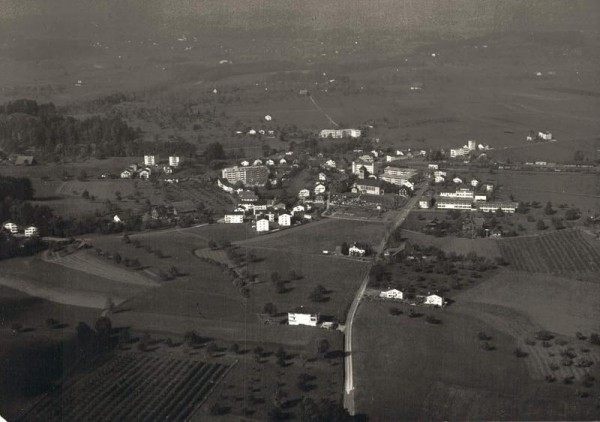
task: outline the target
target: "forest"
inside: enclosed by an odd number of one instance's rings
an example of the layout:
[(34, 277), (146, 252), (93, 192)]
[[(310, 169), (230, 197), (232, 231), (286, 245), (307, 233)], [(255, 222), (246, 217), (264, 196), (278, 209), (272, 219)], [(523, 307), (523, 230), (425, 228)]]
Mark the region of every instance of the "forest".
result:
[(35, 100), (19, 99), (0, 106), (0, 147), (8, 154), (22, 152), (33, 149), (49, 161), (56, 161), (66, 157), (91, 157), (102, 158), (110, 156), (136, 156), (151, 152), (157, 154), (191, 156), (195, 154), (197, 147), (185, 141), (169, 142), (144, 142), (141, 138), (142, 133), (140, 129), (131, 127), (127, 122), (118, 117), (92, 116), (80, 119), (61, 114), (53, 103), (39, 104)]

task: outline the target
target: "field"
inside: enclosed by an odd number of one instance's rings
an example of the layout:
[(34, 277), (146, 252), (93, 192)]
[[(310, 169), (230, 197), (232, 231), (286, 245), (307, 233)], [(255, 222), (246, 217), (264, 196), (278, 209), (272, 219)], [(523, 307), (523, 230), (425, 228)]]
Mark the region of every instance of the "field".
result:
[(144, 291), (148, 287), (112, 280), (63, 266), (43, 261), (38, 257), (31, 258), (16, 258), (0, 262), (0, 269), (3, 273), (0, 277), (0, 284), (23, 292), (38, 297), (64, 304), (96, 308), (103, 308), (108, 297), (115, 303), (119, 303)]
[(451, 236), (443, 237), (436, 237), (422, 233), (406, 230), (402, 230), (402, 238), (418, 244), (435, 246), (447, 253), (452, 252), (465, 255), (470, 252), (474, 252), (481, 256), (489, 258), (495, 258), (501, 256), (498, 246), (498, 242), (494, 239), (474, 238), (476, 239), (460, 238)]
[(385, 228), (385, 224), (348, 220), (324, 219), (319, 221), (309, 223), (299, 227), (255, 238), (246, 242), (237, 243), (241, 246), (260, 249), (285, 250), (292, 252), (298, 252), (306, 254), (321, 254), (324, 249), (331, 253), (344, 242), (350, 245), (354, 242), (367, 243), (374, 247), (378, 245), (382, 238)]
[(30, 421), (96, 420), (105, 419), (110, 420), (163, 420), (184, 421), (189, 418), (226, 373), (229, 365), (224, 364), (160, 357), (154, 355), (136, 356), (131, 353), (124, 353), (72, 377), (58, 389), (47, 396), (21, 420)]
[[(427, 324), (423, 318), (409, 318), (406, 314), (410, 307), (403, 308), (405, 315), (391, 316), (388, 312), (389, 306), (376, 302), (363, 302), (356, 325), (355, 375), (357, 412), (366, 414), (374, 420), (404, 419), (409, 420), (425, 419), (470, 420), (493, 419), (593, 419), (598, 416), (594, 401), (577, 399), (573, 388), (532, 380), (528, 375), (526, 358), (517, 358), (511, 353), (517, 342), (511, 336), (478, 319), (475, 314), (459, 312), (452, 309), (428, 312), (441, 320), (441, 324)], [(487, 333), (496, 349), (491, 351), (483, 350), (476, 334), (481, 331)]]
[(536, 236), (499, 240), (498, 245), (504, 258), (510, 263), (512, 268), (518, 271), (524, 271), (536, 273), (570, 274), (574, 276), (588, 276), (596, 274), (600, 269), (600, 242), (582, 231), (574, 229), (569, 229)]

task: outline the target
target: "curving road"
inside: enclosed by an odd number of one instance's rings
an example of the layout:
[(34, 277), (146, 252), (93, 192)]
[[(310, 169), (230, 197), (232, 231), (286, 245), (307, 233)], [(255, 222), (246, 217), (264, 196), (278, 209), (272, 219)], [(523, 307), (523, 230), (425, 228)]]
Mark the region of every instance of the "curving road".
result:
[(368, 284), (370, 269), (374, 263), (377, 263), (381, 258), (386, 245), (392, 232), (403, 223), (410, 212), (418, 202), (426, 187), (422, 186), (415, 191), (415, 195), (409, 200), (398, 214), (386, 232), (377, 249), (377, 253), (367, 271), (367, 273), (360, 286), (350, 307), (346, 320), (345, 331), (345, 341), (344, 345), (345, 353), (345, 383), (344, 406), (352, 416), (355, 414), (353, 372), (352, 339), (352, 325), (358, 308)]

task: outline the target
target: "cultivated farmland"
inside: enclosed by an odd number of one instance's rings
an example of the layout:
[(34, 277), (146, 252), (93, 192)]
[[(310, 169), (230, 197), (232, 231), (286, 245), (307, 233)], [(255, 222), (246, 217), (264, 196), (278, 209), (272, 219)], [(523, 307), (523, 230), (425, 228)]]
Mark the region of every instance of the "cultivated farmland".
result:
[(542, 272), (559, 274), (566, 273), (586, 274), (600, 272), (600, 242), (588, 235), (578, 230), (565, 230), (537, 236), (508, 239), (504, 239), (498, 242), (502, 255), (511, 265), (514, 270), (536, 273)]
[(146, 355), (136, 356), (131, 353), (124, 353), (76, 375), (71, 378), (57, 390), (46, 397), (29, 413), (23, 419), (24, 421), (107, 420), (158, 420), (183, 421), (190, 417), (226, 373), (229, 365)]

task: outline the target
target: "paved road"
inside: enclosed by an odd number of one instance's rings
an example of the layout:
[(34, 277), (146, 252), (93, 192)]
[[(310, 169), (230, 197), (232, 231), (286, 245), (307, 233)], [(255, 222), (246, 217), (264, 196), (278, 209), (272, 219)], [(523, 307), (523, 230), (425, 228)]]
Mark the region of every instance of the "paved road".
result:
[[(352, 339), (352, 326), (356, 313), (369, 281), (369, 272), (368, 270), (366, 275), (358, 290), (349, 310), (346, 320), (345, 331), (345, 383), (344, 406), (351, 415), (355, 415), (353, 372)], [(369, 267), (369, 270), (373, 264), (380, 260), (386, 245), (392, 232), (403, 223), (409, 213), (415, 206), (426, 188), (426, 185), (418, 189), (415, 194), (404, 206), (386, 232), (380, 243), (376, 249), (377, 253), (372, 263)]]

